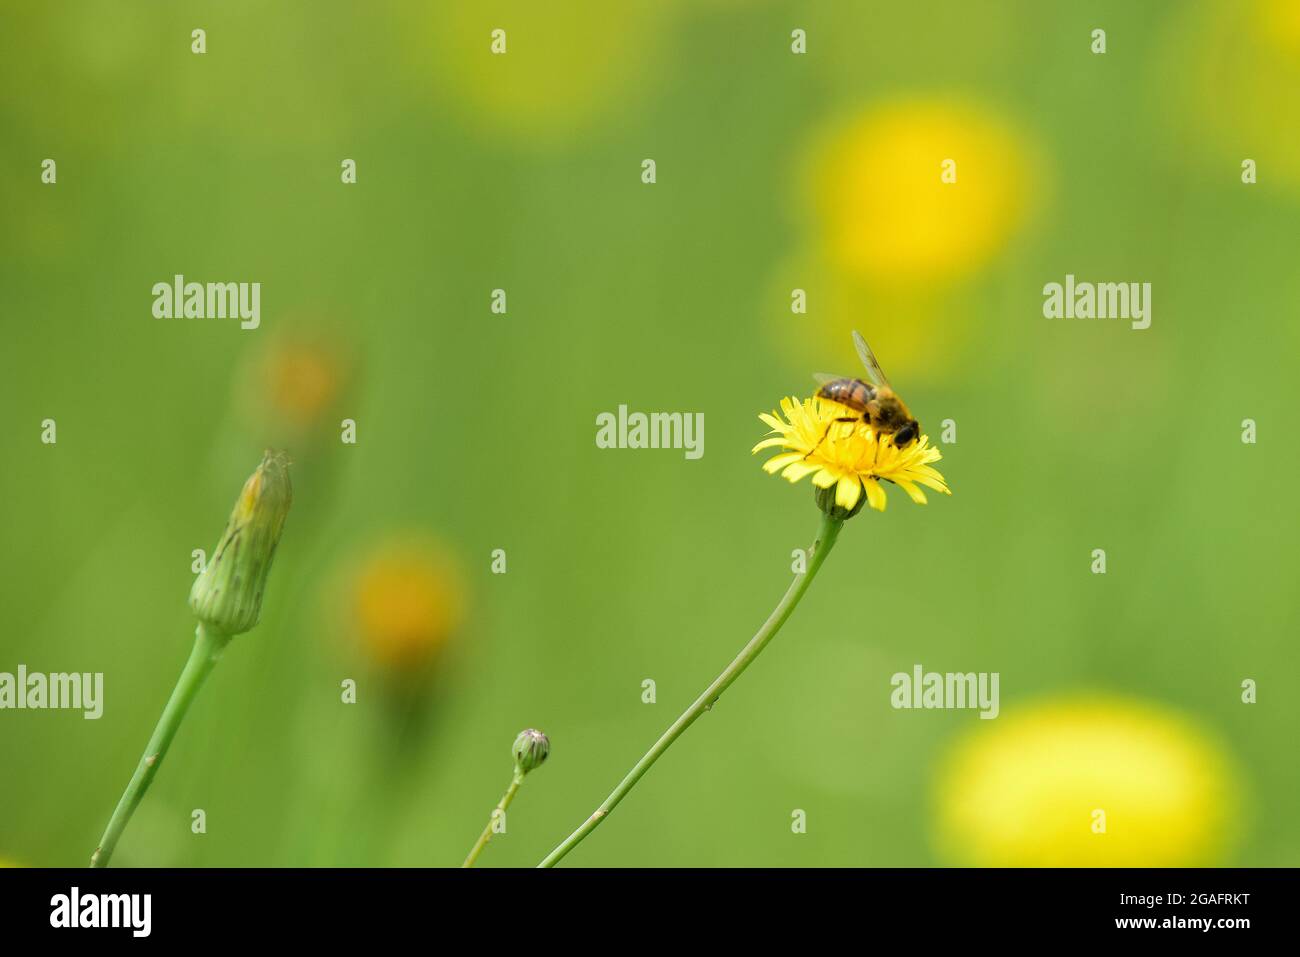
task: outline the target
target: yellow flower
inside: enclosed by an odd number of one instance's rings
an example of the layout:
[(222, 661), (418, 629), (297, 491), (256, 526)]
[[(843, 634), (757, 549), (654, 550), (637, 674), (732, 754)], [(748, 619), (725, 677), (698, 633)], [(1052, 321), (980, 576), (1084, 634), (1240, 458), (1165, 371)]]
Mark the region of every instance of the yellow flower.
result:
[(353, 617), (358, 635), (366, 652), (381, 666), (395, 669), (419, 667), (431, 661), (461, 624), (464, 614), (464, 595), (458, 566), (442, 547), (431, 541), (401, 540), (384, 544), (367, 559), (355, 575), (352, 590)]
[(982, 723), (957, 746), (942, 768), (938, 790), (939, 822), (945, 854), (963, 862), (983, 866), (1184, 866), (1216, 863), (1236, 819), (1236, 797), (1223, 753), (1180, 716), (1143, 703), (1090, 696), (1046, 703), (1016, 715)]
[(810, 171), (812, 199), (819, 215), (822, 239), (833, 262), (851, 274), (889, 283), (912, 283), (956, 278), (982, 266), (1004, 247), (1026, 218), (1036, 180), (1031, 148), (1014, 129), (981, 107), (942, 99), (883, 102), (832, 131), (814, 155)]
[(771, 435), (754, 446), (753, 453), (771, 447), (785, 450), (764, 462), (763, 467), (770, 475), (779, 472), (792, 483), (811, 475), (813, 485), (822, 491), (834, 488), (834, 506), (849, 513), (857, 509), (864, 493), (868, 504), (879, 512), (886, 508), (886, 495), (879, 481), (895, 482), (919, 505), (927, 501), (921, 485), (946, 494), (951, 494), (942, 475), (930, 465), (943, 457), (938, 449), (930, 446), (927, 435), (899, 449), (890, 435), (878, 434), (862, 420), (852, 423), (835, 421), (849, 413), (843, 405), (817, 397), (806, 399), (784, 398), (780, 410), (758, 416), (771, 430)]

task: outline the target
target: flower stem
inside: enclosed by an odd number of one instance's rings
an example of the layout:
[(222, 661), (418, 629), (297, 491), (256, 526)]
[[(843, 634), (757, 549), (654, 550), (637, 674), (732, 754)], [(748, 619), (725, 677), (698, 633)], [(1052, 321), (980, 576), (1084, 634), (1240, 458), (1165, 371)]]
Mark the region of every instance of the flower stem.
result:
[(491, 815), (487, 824), (464, 861), (461, 868), (468, 868), (473, 867), (477, 859), (491, 838), (493, 828), (499, 816), (503, 815), (513, 799), (524, 779), (524, 773), (516, 768), (510, 784), (503, 796)]
[(787, 620), (807, 590), (834, 544), (843, 525), (842, 521), (823, 515), (821, 527), (813, 545), (806, 570), (796, 577), (777, 606), (763, 625), (736, 657), (644, 755), (592, 815), (541, 862), (538, 867), (553, 867), (605, 819), (660, 756), (704, 713), (709, 710), (722, 694), (754, 660)]
[(96, 868), (106, 867), (118, 841), (148, 788), (196, 694), (231, 637), (199, 623), (193, 649), (156, 726), (137, 768), (126, 788), (91, 859), (90, 866)]

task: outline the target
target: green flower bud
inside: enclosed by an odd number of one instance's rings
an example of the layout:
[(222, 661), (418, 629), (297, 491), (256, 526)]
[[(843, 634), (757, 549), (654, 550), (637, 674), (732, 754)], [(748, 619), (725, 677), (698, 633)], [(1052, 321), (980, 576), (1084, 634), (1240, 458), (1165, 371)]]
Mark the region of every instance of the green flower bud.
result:
[(215, 631), (231, 636), (248, 631), (258, 623), (265, 584), (292, 499), (287, 455), (267, 450), (261, 463), (245, 484), (222, 536), (204, 570), (195, 581), (188, 601), (196, 616)]
[(836, 504), (836, 486), (832, 485), (828, 488), (814, 487), (816, 504), (825, 513), (831, 518), (842, 522), (856, 515), (867, 504), (868, 498), (864, 491), (859, 497), (857, 502), (852, 509), (846, 509)]
[(526, 729), (517, 736), (513, 746), (513, 751), (516, 767), (521, 773), (526, 774), (544, 763), (549, 753), (549, 738), (541, 732), (533, 729)]

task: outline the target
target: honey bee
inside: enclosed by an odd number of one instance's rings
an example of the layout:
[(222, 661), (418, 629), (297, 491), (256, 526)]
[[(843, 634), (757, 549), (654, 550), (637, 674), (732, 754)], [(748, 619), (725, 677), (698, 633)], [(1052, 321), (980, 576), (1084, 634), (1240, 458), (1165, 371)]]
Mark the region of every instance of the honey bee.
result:
[[(855, 330), (852, 334), (857, 352), (866, 370), (868, 380), (819, 374), (815, 377), (820, 383), (817, 396), (842, 405), (857, 414), (835, 418), (835, 422), (864, 422), (878, 434), (890, 434), (896, 447), (903, 448), (920, 437), (920, 425), (886, 379), (874, 354), (860, 333)], [(819, 442), (824, 441), (831, 428), (831, 422)]]

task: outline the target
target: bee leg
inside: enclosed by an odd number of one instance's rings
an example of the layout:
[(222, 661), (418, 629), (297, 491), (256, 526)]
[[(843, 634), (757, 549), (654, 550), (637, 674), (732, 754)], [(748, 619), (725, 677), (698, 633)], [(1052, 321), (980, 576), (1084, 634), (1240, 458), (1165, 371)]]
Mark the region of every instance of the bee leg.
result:
[(828, 423), (827, 427), (818, 441), (803, 457), (803, 461), (811, 456), (826, 438), (829, 432), (832, 423)]
[(803, 458), (805, 460), (813, 454), (827, 438), (834, 423), (839, 422), (858, 422), (858, 417), (839, 417), (829, 422), (822, 435), (814, 446)]
[(831, 427), (832, 423), (826, 423), (826, 432), (822, 432), (822, 438), (820, 438), (816, 441), (816, 445), (812, 447), (803, 454), (803, 458), (807, 459), (814, 452), (822, 447), (822, 444), (831, 433)]

